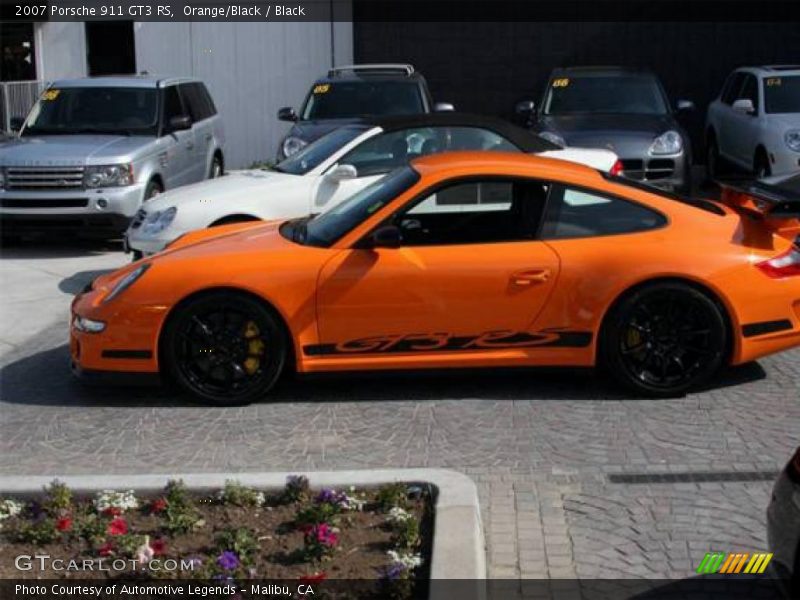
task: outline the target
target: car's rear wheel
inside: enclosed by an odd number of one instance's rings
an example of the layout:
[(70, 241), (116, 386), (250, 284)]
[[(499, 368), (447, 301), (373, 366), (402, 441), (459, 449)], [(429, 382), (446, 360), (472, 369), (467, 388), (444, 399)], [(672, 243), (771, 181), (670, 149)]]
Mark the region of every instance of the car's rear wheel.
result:
[(212, 160), (212, 161), (209, 173), (209, 179), (217, 178), (223, 175), (223, 165), (221, 157), (217, 155), (215, 155)]
[(604, 324), (601, 336), (600, 358), (603, 364), (617, 381), (634, 392), (652, 397), (672, 397), (681, 395), (705, 381), (717, 371), (725, 358), (728, 334), (726, 321), (721, 308), (716, 301), (692, 286), (678, 282), (661, 282), (640, 288), (622, 298), (611, 310)]
[(754, 161), (754, 173), (757, 179), (762, 179), (771, 176), (771, 166), (766, 152), (760, 148), (756, 154)]
[(720, 157), (719, 150), (715, 136), (710, 133), (706, 145), (706, 180), (710, 183), (714, 183), (720, 174)]
[(167, 374), (183, 389), (204, 402), (221, 406), (243, 405), (264, 397), (273, 386), (285, 365), (288, 345), (285, 333), (278, 319), (269, 308), (254, 298), (235, 292), (216, 292), (201, 296), (181, 306), (169, 320), (164, 332), (161, 355)]

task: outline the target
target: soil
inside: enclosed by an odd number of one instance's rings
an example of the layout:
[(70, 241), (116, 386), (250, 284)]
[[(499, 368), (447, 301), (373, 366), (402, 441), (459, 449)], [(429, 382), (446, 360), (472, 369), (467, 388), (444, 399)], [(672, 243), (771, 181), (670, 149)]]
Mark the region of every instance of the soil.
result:
[[(149, 536), (151, 541), (161, 538), (166, 544), (164, 554), (155, 557), (163, 561), (170, 558), (178, 560), (199, 556), (204, 562), (214, 561), (219, 554), (215, 541), (217, 533), (228, 528), (247, 527), (257, 537), (259, 545), (250, 572), (250, 577), (261, 579), (297, 579), (324, 572), (327, 579), (370, 580), (379, 579), (379, 569), (391, 563), (386, 551), (395, 549), (392, 531), (387, 521), (387, 515), (379, 510), (375, 502), (376, 490), (357, 490), (367, 501), (362, 511), (345, 511), (338, 516), (339, 544), (332, 556), (321, 561), (305, 562), (299, 553), (304, 546), (303, 533), (293, 522), (297, 511), (314, 503), (312, 499), (284, 504), (278, 495), (268, 496), (262, 507), (244, 507), (222, 504), (213, 496), (189, 493), (205, 524), (198, 529), (187, 534), (170, 534), (163, 529), (164, 519), (142, 508), (126, 511), (121, 515), (129, 526), (129, 533)], [(154, 578), (137, 572), (110, 570), (62, 570), (44, 569), (34, 560), (31, 570), (21, 571), (15, 567), (14, 558), (19, 555), (49, 555), (51, 559), (77, 560), (79, 565), (85, 559), (100, 559), (97, 548), (73, 532), (61, 534), (59, 541), (38, 546), (16, 540), (14, 532), (23, 520), (31, 518), (23, 512), (19, 515), (4, 520), (0, 532), (0, 578), (107, 579)], [(433, 517), (430, 494), (424, 494), (421, 499), (409, 502), (408, 511), (416, 516), (420, 524), (422, 566), (416, 569), (414, 580), (428, 579), (432, 540)], [(92, 498), (79, 496), (74, 502), (74, 514), (90, 510)], [(185, 579), (192, 574), (181, 570), (165, 574), (162, 570), (157, 579)], [(161, 494), (137, 495), (141, 507), (147, 506)], [(114, 555), (104, 559), (107, 564), (122, 556)], [(106, 536), (106, 540), (113, 540), (115, 536)], [(19, 498), (30, 501), (35, 498)]]

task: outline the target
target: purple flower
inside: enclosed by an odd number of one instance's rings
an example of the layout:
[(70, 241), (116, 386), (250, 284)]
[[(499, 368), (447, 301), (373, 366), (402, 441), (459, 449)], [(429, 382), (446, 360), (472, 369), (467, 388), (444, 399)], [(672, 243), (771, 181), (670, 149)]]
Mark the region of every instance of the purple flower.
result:
[(343, 497), (343, 493), (342, 493), (330, 488), (323, 488), (318, 494), (316, 498), (316, 502), (320, 504), (326, 503), (331, 504), (336, 504), (342, 501)]
[(237, 568), (240, 563), (238, 555), (232, 551), (225, 551), (221, 553), (217, 560), (217, 564), (222, 568), (226, 570), (233, 570)]
[(387, 566), (378, 568), (377, 570), (381, 579), (392, 581), (399, 579), (402, 575), (406, 568), (402, 563), (396, 562)]

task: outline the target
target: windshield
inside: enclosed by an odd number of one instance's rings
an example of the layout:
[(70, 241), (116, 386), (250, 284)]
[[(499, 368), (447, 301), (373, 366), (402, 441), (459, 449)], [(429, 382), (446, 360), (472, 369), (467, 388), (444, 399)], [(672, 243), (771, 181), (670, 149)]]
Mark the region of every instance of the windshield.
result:
[(583, 75), (576, 77), (561, 77), (552, 80), (544, 102), (544, 115), (583, 114), (629, 114), (662, 115), (667, 112), (667, 104), (657, 80), (651, 75)]
[(324, 247), (330, 246), (365, 220), (389, 203), (419, 180), (419, 174), (410, 167), (406, 166), (391, 172), (337, 205), (313, 218), (299, 219), (285, 223), (281, 228), (281, 235), (300, 244)]
[(767, 113), (800, 113), (800, 76), (783, 76), (781, 77), (769, 77), (764, 80), (765, 109)]
[(298, 175), (303, 175), (323, 162), (344, 146), (366, 131), (364, 127), (354, 127), (350, 126), (337, 129), (321, 137), (317, 140), (278, 164), (274, 169), (281, 172)]
[(153, 135), (157, 134), (158, 114), (157, 89), (153, 88), (92, 87), (53, 89), (52, 87), (44, 92), (29, 114), (22, 135), (97, 133), (102, 134), (122, 134)]
[(301, 118), (305, 120), (350, 118), (380, 115), (398, 115), (419, 114), (425, 112), (422, 98), (418, 84), (413, 81), (347, 81), (315, 85), (307, 100)]

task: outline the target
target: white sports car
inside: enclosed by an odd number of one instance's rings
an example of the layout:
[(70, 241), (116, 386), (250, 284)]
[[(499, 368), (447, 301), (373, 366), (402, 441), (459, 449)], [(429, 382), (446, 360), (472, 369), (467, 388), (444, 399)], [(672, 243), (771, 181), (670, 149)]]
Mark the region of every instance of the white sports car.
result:
[(235, 171), (224, 177), (170, 191), (148, 201), (135, 217), (126, 232), (125, 245), (137, 257), (158, 252), (186, 232), (239, 221), (293, 218), (320, 212), (350, 196), (397, 167), (418, 156), (446, 151), (475, 150), (522, 151), (586, 164), (597, 169), (616, 173), (620, 168), (616, 154), (607, 150), (563, 148), (527, 131), (497, 119), (452, 113), (434, 113), (407, 117), (376, 118), (334, 130), (272, 168)]

